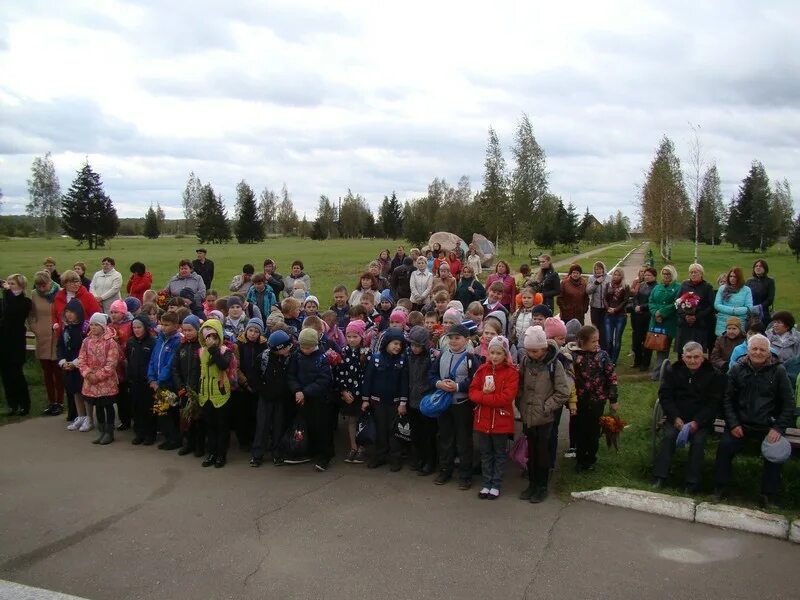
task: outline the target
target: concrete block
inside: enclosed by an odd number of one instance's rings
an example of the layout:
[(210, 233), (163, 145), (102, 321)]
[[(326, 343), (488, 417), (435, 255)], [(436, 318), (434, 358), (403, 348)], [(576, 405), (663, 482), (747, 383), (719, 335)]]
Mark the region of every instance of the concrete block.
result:
[(695, 519), (697, 523), (702, 523), (780, 538), (786, 539), (789, 534), (789, 522), (784, 516), (767, 513), (756, 510), (720, 504), (706, 503), (701, 503), (697, 505)]
[(572, 493), (572, 497), (597, 502), (603, 504), (671, 517), (687, 521), (693, 521), (695, 517), (695, 508), (696, 504), (693, 499), (641, 490), (615, 487), (604, 487), (599, 490)]
[(800, 543), (800, 519), (799, 519), (792, 522), (790, 528), (789, 536), (789, 540), (795, 543)]

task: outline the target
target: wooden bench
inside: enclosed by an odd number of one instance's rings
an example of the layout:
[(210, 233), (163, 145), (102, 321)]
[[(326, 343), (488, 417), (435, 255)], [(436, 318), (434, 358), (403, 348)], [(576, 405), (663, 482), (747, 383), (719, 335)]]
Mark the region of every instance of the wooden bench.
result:
[[(787, 428), (785, 436), (793, 448), (800, 448), (800, 429), (794, 428)], [(725, 427), (725, 420), (717, 418), (714, 423), (714, 432), (720, 434), (724, 433)]]

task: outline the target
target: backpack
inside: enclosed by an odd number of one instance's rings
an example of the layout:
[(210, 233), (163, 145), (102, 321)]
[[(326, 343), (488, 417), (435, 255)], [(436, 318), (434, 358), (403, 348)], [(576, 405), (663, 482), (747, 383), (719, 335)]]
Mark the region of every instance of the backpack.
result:
[(285, 457), (290, 460), (304, 458), (308, 456), (309, 445), (308, 438), (306, 420), (302, 414), (298, 413), (295, 417), (290, 428), (284, 434), (280, 442), (281, 451)]

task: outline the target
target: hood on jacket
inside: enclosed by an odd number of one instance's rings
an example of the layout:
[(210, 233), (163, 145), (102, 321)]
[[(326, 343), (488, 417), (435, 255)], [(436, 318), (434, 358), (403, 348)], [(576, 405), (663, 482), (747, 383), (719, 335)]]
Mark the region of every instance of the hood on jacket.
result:
[(380, 340), (379, 351), (384, 353), (389, 343), (393, 341), (400, 341), (403, 349), (405, 349), (406, 343), (403, 332), (399, 329), (390, 327), (383, 332)]
[(501, 333), (505, 335), (505, 332), (507, 332), (508, 322), (507, 316), (506, 316), (505, 312), (497, 310), (499, 311), (493, 311), (488, 314), (485, 318), (489, 318), (490, 317), (494, 318), (500, 322), (502, 328)]
[(401, 263), (405, 266), (411, 266), (414, 264), (414, 260), (409, 256), (407, 256), (403, 259), (403, 263)]
[(594, 270), (597, 266), (601, 266), (603, 269), (604, 274), (607, 274), (607, 271), (605, 263), (601, 261), (596, 261), (593, 265), (593, 271), (592, 276), (594, 272)]
[[(67, 303), (64, 309), (64, 313), (68, 310), (73, 312), (77, 315), (79, 320), (77, 324), (81, 324), (84, 322), (85, 318), (83, 307), (79, 300), (75, 296)], [(66, 323), (66, 318), (64, 314), (64, 319)]]
[(526, 356), (526, 361), (533, 363), (540, 363), (549, 366), (557, 357), (560, 351), (558, 344), (552, 340), (547, 340), (547, 352), (543, 358), (535, 361)]
[(201, 345), (204, 347), (206, 346), (205, 337), (205, 330), (212, 329), (216, 333), (221, 345), (225, 338), (223, 332), (223, 327), (219, 320), (213, 319), (209, 320), (205, 321), (200, 329), (200, 333), (199, 337)]
[[(151, 337), (150, 330), (151, 325), (149, 319), (145, 316), (137, 316), (132, 319), (132, 322), (137, 321), (141, 323), (145, 331), (144, 335), (140, 340), (145, 341)], [(139, 340), (131, 331), (130, 339), (134, 339)]]

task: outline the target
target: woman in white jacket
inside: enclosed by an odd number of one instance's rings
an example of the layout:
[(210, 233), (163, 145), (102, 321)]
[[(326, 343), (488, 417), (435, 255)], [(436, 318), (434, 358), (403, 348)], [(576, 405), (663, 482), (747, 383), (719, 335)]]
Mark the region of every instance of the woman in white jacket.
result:
[(102, 270), (96, 272), (93, 277), (90, 286), (90, 292), (97, 300), (101, 305), (104, 313), (108, 314), (112, 303), (116, 300), (121, 299), (120, 292), (123, 283), (122, 276), (119, 272), (115, 270), (115, 262), (113, 258), (109, 257), (104, 257), (101, 262)]
[(411, 274), (410, 283), (410, 299), (413, 305), (414, 310), (421, 310), (422, 307), (429, 302), (433, 281), (433, 274), (427, 270), (427, 260), (423, 257), (419, 257), (416, 262), (417, 270)]

